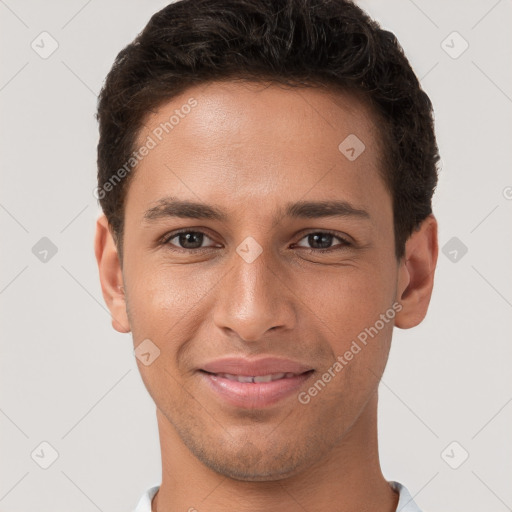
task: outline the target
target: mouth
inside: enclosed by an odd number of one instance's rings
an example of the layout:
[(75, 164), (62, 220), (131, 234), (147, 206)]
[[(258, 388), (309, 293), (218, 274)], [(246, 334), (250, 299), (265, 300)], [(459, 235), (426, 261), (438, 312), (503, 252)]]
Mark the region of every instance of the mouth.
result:
[(311, 369), (301, 373), (289, 372), (282, 372), (254, 375), (234, 374), (222, 372), (216, 373), (200, 370), (201, 375), (210, 393), (224, 404), (244, 409), (261, 409), (274, 405), (299, 391), (306, 381), (310, 379), (315, 370)]
[(217, 377), (239, 382), (244, 383), (265, 383), (287, 378), (292, 378), (298, 375), (292, 372), (285, 373), (276, 373), (272, 374), (251, 376), (247, 375), (239, 375), (224, 373), (219, 373), (217, 374), (213, 373), (210, 375), (216, 375)]

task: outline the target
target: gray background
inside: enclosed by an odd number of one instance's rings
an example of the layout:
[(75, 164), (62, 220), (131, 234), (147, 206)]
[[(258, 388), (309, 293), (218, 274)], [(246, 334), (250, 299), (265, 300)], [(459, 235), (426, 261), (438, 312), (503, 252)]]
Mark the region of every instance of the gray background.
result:
[[(116, 55), (167, 2), (134, 0), (70, 0), (64, 1), (0, 0), (0, 42), (2, 65), (0, 70), (1, 140), (0, 222), (2, 235), (0, 283), (1, 346), (0, 373), (0, 511), (130, 511), (146, 488), (160, 482), (160, 459), (154, 406), (143, 386), (133, 357), (131, 335), (114, 332), (101, 294), (93, 248), (94, 225), (99, 211), (94, 195), (97, 125), (93, 116), (100, 87)], [(407, 332), (396, 329), (389, 363), (381, 383), (379, 416), (381, 461), (385, 477), (405, 483), (420, 506), (429, 511), (512, 511), (512, 383), (510, 378), (512, 310), (512, 245), (511, 238), (512, 184), (510, 142), (512, 138), (512, 2), (508, 0), (455, 1), (367, 0), (359, 4), (397, 35), (434, 105), (443, 168), (433, 206), (440, 225), (440, 254), (433, 297), (428, 316), (420, 326)], [(40, 33), (46, 30), (60, 46), (45, 60), (31, 46), (33, 41), (48, 52), (52, 43)], [(49, 469), (39, 467), (52, 461), (46, 441), (59, 453)], [(58, 252), (42, 252), (47, 246), (50, 239)], [(459, 56), (466, 40), (470, 47)]]

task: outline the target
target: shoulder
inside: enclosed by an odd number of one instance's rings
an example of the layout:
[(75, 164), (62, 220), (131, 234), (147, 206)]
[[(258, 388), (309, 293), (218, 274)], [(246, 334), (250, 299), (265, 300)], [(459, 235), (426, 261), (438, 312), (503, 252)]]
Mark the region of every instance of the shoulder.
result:
[(393, 489), (399, 493), (399, 501), (397, 507), (396, 512), (425, 512), (427, 511), (422, 511), (414, 501), (410, 493), (406, 487), (402, 484), (396, 481), (389, 481), (389, 483)]
[(159, 485), (155, 485), (157, 486), (150, 487), (141, 497), (136, 507), (133, 512), (151, 512), (151, 504), (152, 500), (159, 488)]

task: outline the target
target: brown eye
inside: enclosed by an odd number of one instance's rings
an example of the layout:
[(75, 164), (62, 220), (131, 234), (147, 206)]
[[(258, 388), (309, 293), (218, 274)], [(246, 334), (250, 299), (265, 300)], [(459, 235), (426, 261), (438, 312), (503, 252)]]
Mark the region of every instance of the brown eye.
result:
[(201, 246), (205, 240), (211, 240), (206, 234), (200, 231), (182, 231), (180, 232), (175, 232), (170, 235), (163, 241), (164, 245), (174, 246), (178, 249), (189, 250), (194, 250), (206, 248)]
[[(338, 246), (341, 248), (352, 244), (347, 240), (340, 236), (330, 232), (318, 231), (320, 232), (312, 232), (305, 236), (302, 240), (306, 240), (310, 246), (309, 248), (317, 250), (327, 250), (332, 249)], [(336, 240), (342, 242), (332, 246), (333, 241)], [(298, 246), (305, 247), (299, 243)]]

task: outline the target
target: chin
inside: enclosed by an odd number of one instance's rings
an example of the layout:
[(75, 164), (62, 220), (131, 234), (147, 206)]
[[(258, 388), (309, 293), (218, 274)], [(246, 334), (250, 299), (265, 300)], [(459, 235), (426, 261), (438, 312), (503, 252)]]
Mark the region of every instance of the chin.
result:
[(307, 462), (300, 454), (293, 450), (293, 446), (285, 446), (284, 442), (278, 449), (268, 446), (264, 449), (259, 448), (250, 442), (246, 442), (242, 447), (234, 447), (230, 450), (226, 450), (226, 445), (220, 446), (213, 452), (210, 445), (206, 451), (203, 447), (197, 451), (196, 447), (188, 446), (194, 454), (205, 466), (219, 474), (231, 479), (248, 482), (277, 481), (292, 476), (301, 470), (301, 466), (306, 466)]
[(225, 459), (220, 460), (202, 459), (203, 463), (212, 470), (221, 475), (234, 480), (249, 482), (277, 481), (291, 476), (297, 472), (297, 467), (282, 464), (276, 464), (275, 461), (269, 461), (267, 465), (263, 460), (253, 465), (242, 460), (232, 461)]

